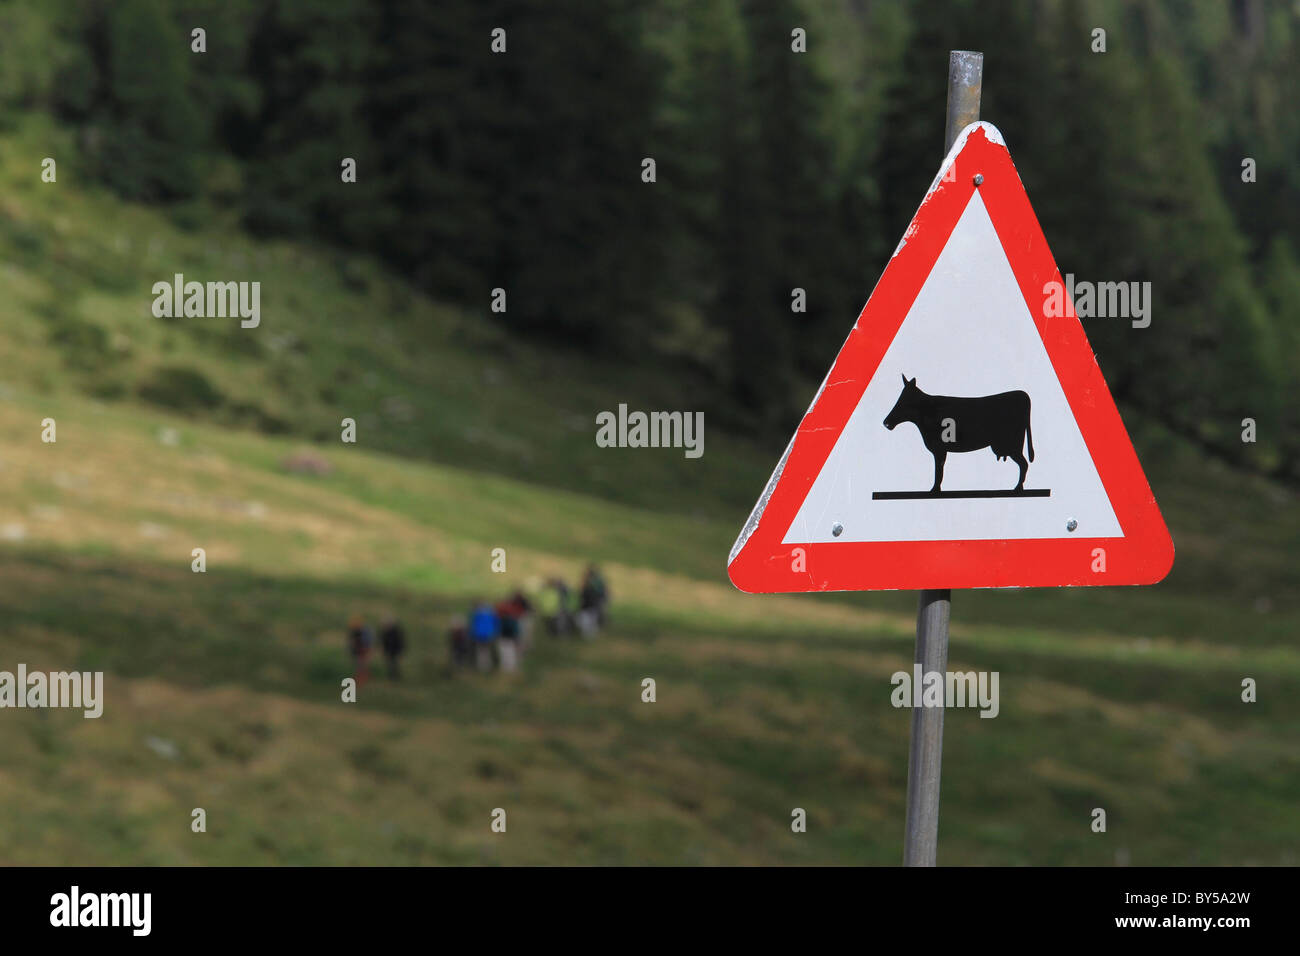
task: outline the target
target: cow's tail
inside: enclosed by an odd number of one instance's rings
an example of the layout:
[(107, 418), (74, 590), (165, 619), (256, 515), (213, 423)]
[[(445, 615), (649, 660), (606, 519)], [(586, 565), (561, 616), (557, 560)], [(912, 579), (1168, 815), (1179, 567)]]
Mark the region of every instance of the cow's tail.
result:
[(1032, 428), (1030, 419), (1027, 416), (1026, 425), (1026, 434), (1028, 445), (1028, 458), (1029, 462), (1034, 462), (1034, 452), (1032, 440)]

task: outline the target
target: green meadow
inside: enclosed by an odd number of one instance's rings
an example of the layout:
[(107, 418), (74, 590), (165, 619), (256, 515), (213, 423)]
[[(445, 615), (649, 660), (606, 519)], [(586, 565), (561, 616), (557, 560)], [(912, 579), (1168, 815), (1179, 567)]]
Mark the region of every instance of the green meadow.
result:
[[(911, 666), (915, 594), (748, 597), (726, 581), (725, 556), (789, 435), (740, 440), (708, 420), (702, 459), (685, 460), (680, 450), (598, 449), (594, 413), (615, 407), (696, 409), (713, 386), (539, 347), (509, 334), (508, 324), (425, 299), (370, 260), (307, 244), (250, 240), (218, 208), (178, 206), (167, 213), (123, 203), (81, 182), (66, 132), (34, 117), (0, 135), (0, 666), (105, 671), (104, 717), (69, 711), (0, 710), (0, 862), (15, 864), (898, 864), (901, 854), (910, 713), (890, 706), (890, 674)], [(1295, 864), (1300, 853), (1300, 589), (1300, 514), (1295, 489), (1256, 477), (1123, 410), (1178, 549), (1173, 574), (1158, 587), (955, 593), (950, 667), (1000, 672), (1000, 716), (953, 709), (946, 718), (939, 861), (948, 864)], [(448, 673), (445, 628), (476, 594), (495, 597), (537, 575), (576, 578), (589, 559), (602, 563), (614, 596), (612, 625), (594, 642), (540, 639), (518, 675)], [(407, 624), (411, 647), (404, 681), (371, 680), (354, 705), (340, 702), (346, 617), (389, 611)], [(261, 326), (242, 330), (237, 319), (155, 319), (150, 287), (178, 272), (198, 281), (254, 278), (262, 283)], [(44, 155), (67, 155), (54, 186), (33, 175)], [(357, 444), (339, 441), (341, 419), (357, 421)], [(491, 549), (506, 548), (507, 573), (491, 573)], [(1107, 809), (1107, 833), (1091, 832), (1092, 808)], [(807, 833), (791, 833), (792, 809), (807, 810)], [(493, 809), (507, 810), (507, 833), (490, 832)], [(1240, 700), (1245, 677), (1258, 681), (1258, 702)], [(195, 807), (207, 811), (207, 833), (190, 832)], [(205, 549), (207, 572), (191, 572), (192, 549)], [(56, 420), (57, 442), (40, 441), (45, 418)], [(640, 699), (645, 677), (656, 680), (657, 702)]]

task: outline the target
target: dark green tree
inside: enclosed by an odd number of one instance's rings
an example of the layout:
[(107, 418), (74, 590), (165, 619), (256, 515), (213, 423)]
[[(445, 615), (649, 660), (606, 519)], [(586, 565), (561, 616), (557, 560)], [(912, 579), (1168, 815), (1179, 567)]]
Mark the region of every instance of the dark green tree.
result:
[(84, 124), (82, 140), (91, 167), (122, 196), (141, 200), (168, 200), (189, 197), (198, 191), (200, 159), (208, 145), (208, 125), (189, 94), (189, 34), (169, 18), (161, 0), (117, 0), (111, 3), (88, 2), (80, 13), (88, 61), (72, 66), (66, 82), (75, 93), (64, 105)]

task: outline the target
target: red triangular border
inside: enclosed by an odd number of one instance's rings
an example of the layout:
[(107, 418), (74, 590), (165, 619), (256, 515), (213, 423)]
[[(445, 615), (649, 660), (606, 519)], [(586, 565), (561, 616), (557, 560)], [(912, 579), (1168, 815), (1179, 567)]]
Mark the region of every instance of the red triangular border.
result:
[[(729, 578), (740, 590), (759, 593), (847, 590), (1114, 585), (1154, 584), (1166, 576), (1173, 564), (1173, 543), (1072, 303), (1065, 297), (1066, 317), (1046, 318), (1041, 307), (1044, 285), (1062, 279), (1019, 177), (997, 129), (980, 122), (963, 131), (881, 277), (736, 544), (728, 565)], [(1123, 532), (1123, 538), (1084, 538), (782, 544), (782, 540), (977, 187), (981, 196)], [(1097, 548), (1104, 549), (1105, 571), (1098, 571)]]

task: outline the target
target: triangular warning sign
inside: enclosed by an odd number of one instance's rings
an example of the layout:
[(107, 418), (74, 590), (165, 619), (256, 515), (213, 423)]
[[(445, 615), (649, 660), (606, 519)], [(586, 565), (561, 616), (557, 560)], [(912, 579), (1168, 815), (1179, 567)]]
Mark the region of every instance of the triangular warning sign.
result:
[(1173, 564), (1173, 544), (1002, 137), (992, 125), (976, 122), (958, 137), (732, 550), (727, 571), (735, 586), (750, 592), (1146, 584), (1162, 580)]

